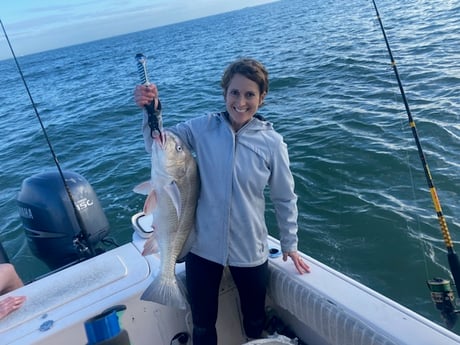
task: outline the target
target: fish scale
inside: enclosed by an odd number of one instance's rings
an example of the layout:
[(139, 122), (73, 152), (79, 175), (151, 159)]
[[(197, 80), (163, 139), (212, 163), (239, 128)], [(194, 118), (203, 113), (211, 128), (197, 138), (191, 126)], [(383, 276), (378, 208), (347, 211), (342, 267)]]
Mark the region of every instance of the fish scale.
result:
[(159, 248), (161, 261), (159, 272), (151, 284), (142, 295), (141, 299), (151, 301), (165, 305), (182, 309), (186, 309), (186, 300), (178, 284), (175, 274), (175, 265), (178, 259), (185, 255), (189, 248), (193, 237), (195, 213), (199, 184), (198, 171), (196, 163), (189, 150), (183, 146), (179, 138), (170, 132), (165, 132), (164, 141), (154, 140), (152, 146), (152, 168), (151, 181), (146, 182), (135, 188), (136, 192), (141, 192), (148, 188), (148, 195), (144, 207), (144, 213), (152, 213), (152, 220), (153, 236), (147, 240), (143, 254), (148, 255), (155, 252), (155, 248)]

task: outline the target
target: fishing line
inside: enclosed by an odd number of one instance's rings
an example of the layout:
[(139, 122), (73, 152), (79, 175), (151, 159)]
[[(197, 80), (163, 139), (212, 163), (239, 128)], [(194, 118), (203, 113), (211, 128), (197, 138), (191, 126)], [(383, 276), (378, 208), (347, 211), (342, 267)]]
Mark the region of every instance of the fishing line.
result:
[(7, 42), (22, 81), (24, 85), (30, 101), (42, 130), (44, 136), (60, 176), (65, 188), (67, 194), (69, 198), (81, 232), (74, 240), (74, 245), (83, 253), (85, 252), (90, 254), (90, 256), (94, 256), (95, 254), (94, 248), (89, 240), (89, 236), (73, 197), (69, 186), (68, 185), (63, 172), (48, 135), (30, 91), (12, 46), (2, 21), (0, 20), (1, 27)]
[[(408, 231), (409, 235), (414, 237), (420, 244), (420, 248), (422, 255), (422, 259), (424, 264), (425, 272), (425, 276), (428, 281), (430, 272), (429, 266), (429, 262), (428, 258), (430, 258), (433, 263), (436, 263), (434, 255), (433, 245), (430, 245), (429, 242), (423, 233), (421, 224), (422, 224), (421, 218), (418, 212), (414, 212), (415, 223), (415, 227), (413, 228), (409, 226), (410, 221), (406, 219), (406, 230)], [(405, 160), (407, 167), (411, 189), (411, 200), (415, 203), (417, 199), (415, 189), (416, 184), (415, 183), (414, 175), (410, 157), (411, 157), (408, 150), (405, 150)], [(401, 116), (399, 119), (399, 125), (401, 132), (405, 132), (406, 124)], [(400, 101), (397, 96), (399, 96), (395, 90), (393, 101), (394, 105), (399, 105)]]
[[(425, 155), (420, 142), (416, 127), (402, 83), (399, 74), (385, 30), (375, 0), (372, 0), (377, 17), (385, 42), (389, 55), (395, 76), (397, 80), (399, 88), (406, 111), (409, 123), (417, 148), (433, 203), (435, 209), (447, 252), (448, 261), (452, 276), (457, 290), (457, 295), (460, 290), (460, 261), (453, 248), (453, 244), (437, 193), (426, 159)], [(442, 310), (444, 317), (444, 312), (453, 317), (453, 320), (446, 320), (447, 322), (452, 321), (455, 323), (456, 316), (450, 315), (456, 312), (453, 306), (446, 306), (453, 309), (449, 310), (440, 309), (444, 306), (438, 305), (434, 293), (440, 292), (441, 293), (449, 293), (452, 291), (445, 291), (449, 288), (443, 279), (436, 278), (427, 282), (432, 293), (432, 297), (438, 309)], [(449, 302), (444, 297), (444, 301), (439, 301), (439, 303), (444, 302)], [(448, 324), (448, 326), (453, 326), (453, 324)], [(451, 299), (450, 294), (447, 298)]]

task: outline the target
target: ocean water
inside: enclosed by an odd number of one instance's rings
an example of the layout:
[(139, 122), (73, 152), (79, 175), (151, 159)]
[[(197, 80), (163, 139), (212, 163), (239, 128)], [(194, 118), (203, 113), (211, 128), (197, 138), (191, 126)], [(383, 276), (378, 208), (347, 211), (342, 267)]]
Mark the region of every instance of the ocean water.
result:
[[(224, 107), (219, 81), (224, 68), (237, 57), (248, 56), (261, 60), (270, 72), (270, 90), (261, 113), (272, 122), (288, 144), (298, 197), (300, 250), (438, 323), (442, 322), (430, 299), (426, 280), (438, 276), (449, 278), (445, 246), (383, 38), (371, 1), (283, 0), (274, 3), (88, 43), (21, 57), (19, 62), (62, 168), (82, 174), (95, 190), (110, 222), (112, 236), (121, 244), (129, 241), (132, 234), (130, 217), (142, 208), (144, 198), (131, 192), (135, 185), (149, 178), (149, 158), (144, 149), (140, 130), (141, 112), (133, 102), (133, 88), (139, 81), (134, 55), (141, 52), (147, 56), (150, 79), (158, 85), (164, 109), (165, 126)], [(397, 1), (381, 0), (378, 5), (454, 243), (460, 248), (460, 43), (460, 1), (420, 0)], [(13, 60), (0, 61), (0, 186), (0, 240), (25, 282), (47, 273), (47, 268), (29, 250), (16, 207), (16, 197), (23, 179), (46, 170), (55, 169), (53, 160)], [(274, 236), (277, 232), (271, 208), (266, 217)]]

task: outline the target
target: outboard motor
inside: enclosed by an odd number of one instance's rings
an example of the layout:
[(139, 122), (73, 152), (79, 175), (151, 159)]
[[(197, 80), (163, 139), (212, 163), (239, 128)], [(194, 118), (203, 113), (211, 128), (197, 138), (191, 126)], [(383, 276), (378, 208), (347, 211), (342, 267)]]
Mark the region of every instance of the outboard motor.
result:
[(93, 248), (109, 233), (109, 224), (96, 195), (89, 183), (79, 174), (68, 171), (63, 172), (64, 177), (80, 216), (82, 224), (86, 231), (82, 232), (69, 196), (60, 174), (56, 171), (37, 174), (24, 180), (20, 191), (17, 197), (17, 203), (21, 220), (23, 224), (28, 244), (33, 254), (46, 263), (51, 270), (53, 270), (80, 259), (85, 256), (82, 249), (85, 244), (81, 241), (82, 235), (87, 234), (87, 239)]

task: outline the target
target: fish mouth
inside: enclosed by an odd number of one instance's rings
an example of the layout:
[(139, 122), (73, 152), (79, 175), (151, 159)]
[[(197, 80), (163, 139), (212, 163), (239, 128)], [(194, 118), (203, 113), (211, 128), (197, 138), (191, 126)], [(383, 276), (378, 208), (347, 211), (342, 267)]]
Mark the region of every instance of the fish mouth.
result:
[(166, 147), (166, 132), (160, 131), (161, 130), (157, 130), (151, 135), (153, 136), (153, 140), (164, 150)]

